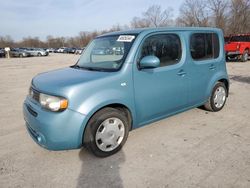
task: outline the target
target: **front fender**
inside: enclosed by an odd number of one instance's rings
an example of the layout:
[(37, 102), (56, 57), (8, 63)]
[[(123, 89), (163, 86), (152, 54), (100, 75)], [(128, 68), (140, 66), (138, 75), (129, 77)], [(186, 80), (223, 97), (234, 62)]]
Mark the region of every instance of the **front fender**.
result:
[(97, 93), (95, 93), (87, 98), (88, 99), (84, 100), (77, 110), (79, 112), (88, 116), (92, 116), (97, 110), (105, 106), (112, 104), (121, 104), (128, 107), (130, 111), (133, 107), (133, 99), (132, 95), (129, 95), (129, 93), (113, 89), (109, 89), (107, 90), (100, 91)]
[(88, 122), (93, 115), (99, 110), (105, 107), (106, 106), (113, 104), (119, 104), (127, 107), (131, 114), (133, 122), (131, 126), (133, 127), (134, 122), (135, 118), (135, 112), (133, 106), (133, 98), (129, 96), (125, 93), (124, 92), (110, 89), (111, 90), (107, 90), (96, 93), (85, 100), (79, 107), (77, 111), (81, 113), (86, 115), (86, 118), (82, 125), (80, 135), (79, 134), (80, 142), (83, 138), (83, 134)]

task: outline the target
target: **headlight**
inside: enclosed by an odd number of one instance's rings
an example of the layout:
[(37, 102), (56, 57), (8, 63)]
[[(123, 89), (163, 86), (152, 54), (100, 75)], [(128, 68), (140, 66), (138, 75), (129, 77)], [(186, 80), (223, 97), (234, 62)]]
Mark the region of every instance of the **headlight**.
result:
[(54, 112), (58, 111), (62, 111), (66, 109), (68, 107), (68, 103), (67, 99), (60, 97), (53, 96), (41, 93), (40, 92), (39, 101), (40, 103), (42, 107), (43, 107)]

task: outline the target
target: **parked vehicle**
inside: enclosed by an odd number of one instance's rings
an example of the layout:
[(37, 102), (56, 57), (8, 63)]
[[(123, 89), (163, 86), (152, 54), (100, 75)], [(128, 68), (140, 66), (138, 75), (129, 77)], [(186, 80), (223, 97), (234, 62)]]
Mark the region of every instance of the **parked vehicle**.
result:
[(62, 47), (58, 49), (57, 52), (58, 53), (63, 53), (66, 47)]
[(49, 53), (43, 49), (39, 48), (25, 48), (24, 50), (31, 54), (31, 56), (48, 56)]
[(59, 48), (54, 48), (54, 53), (58, 53)]
[(123, 55), (124, 51), (124, 48), (115, 47), (114, 46), (113, 51), (116, 55)]
[(112, 49), (104, 47), (100, 47), (102, 48), (97, 48), (93, 49), (92, 54), (97, 55), (109, 55), (113, 54), (113, 53)]
[(75, 52), (75, 54), (80, 54), (78, 55), (82, 54), (82, 53), (85, 48), (77, 48)]
[(65, 48), (63, 51), (63, 53), (69, 53), (74, 54), (76, 50), (76, 48)]
[(5, 57), (5, 53), (4, 49), (0, 49), (0, 57)]
[[(29, 94), (24, 102), (23, 111), (27, 129), (33, 139), (40, 145), (50, 150), (58, 150), (78, 148), (84, 145), (97, 156), (104, 157), (111, 155), (119, 151), (127, 140), (129, 131), (142, 126), (186, 110), (204, 105), (206, 109), (215, 112), (220, 111), (225, 104), (228, 96), (229, 84), (224, 55), (224, 41), (222, 31), (214, 28), (197, 28), (166, 28), (142, 29), (109, 33), (95, 38), (88, 46), (75, 65), (66, 68), (40, 74), (32, 79)], [(124, 49), (124, 53), (118, 55), (114, 53), (110, 55), (96, 53), (96, 49), (113, 49), (115, 46)]]
[(29, 57), (32, 55), (30, 53), (24, 50), (16, 48), (11, 48), (9, 54), (10, 52), (10, 56), (13, 57), (20, 57), (21, 58), (25, 57)]
[(248, 59), (250, 55), (250, 34), (240, 34), (236, 35), (231, 35), (229, 39), (225, 45), (226, 55), (226, 57), (228, 60), (235, 59), (233, 60), (238, 59), (242, 61), (242, 62), (246, 62)]
[(50, 53), (54, 53), (55, 51), (55, 49), (53, 48), (49, 48), (45, 50)]
[(225, 44), (227, 44), (230, 38), (230, 36), (224, 36), (224, 40)]

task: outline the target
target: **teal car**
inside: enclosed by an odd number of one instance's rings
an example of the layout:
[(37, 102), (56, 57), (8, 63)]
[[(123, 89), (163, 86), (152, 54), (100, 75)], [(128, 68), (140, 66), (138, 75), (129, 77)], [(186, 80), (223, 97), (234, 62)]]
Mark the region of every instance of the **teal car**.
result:
[[(220, 111), (225, 105), (229, 89), (229, 82), (225, 62), (224, 41), (222, 31), (215, 28), (188, 28), (151, 28), (109, 33), (96, 37), (87, 47), (75, 65), (52, 71), (39, 74), (32, 79), (30, 90), (23, 104), (23, 112), (27, 130), (36, 143), (50, 150), (63, 150), (79, 148), (84, 146), (97, 156), (102, 157), (109, 156), (119, 151), (126, 141), (130, 130), (134, 129), (195, 107), (204, 106), (207, 110), (215, 112)], [(96, 49), (109, 49), (111, 53), (95, 53)], [(114, 49), (122, 49), (123, 53), (115, 53)]]

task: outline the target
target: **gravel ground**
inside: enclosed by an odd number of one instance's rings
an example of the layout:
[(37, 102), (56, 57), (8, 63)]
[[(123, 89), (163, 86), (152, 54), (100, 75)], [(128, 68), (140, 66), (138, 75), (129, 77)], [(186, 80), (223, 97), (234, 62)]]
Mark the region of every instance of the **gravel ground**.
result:
[(26, 131), (22, 114), (22, 103), (27, 93), (32, 77), (41, 72), (72, 65), (80, 57), (75, 55), (53, 54), (47, 57), (0, 59), (0, 70), (1, 74), (0, 85), (0, 115), (0, 187), (103, 187), (155, 187), (206, 187), (210, 188), (215, 187), (250, 187), (250, 77), (250, 61), (243, 63), (226, 63), (231, 80), (230, 94), (227, 102), (223, 110), (217, 113), (207, 112), (198, 108), (182, 113), (130, 132), (128, 141), (120, 152), (108, 158), (97, 158), (90, 154), (84, 149), (65, 151), (48, 151), (35, 144)]

